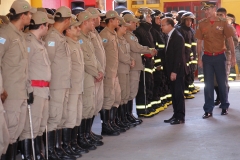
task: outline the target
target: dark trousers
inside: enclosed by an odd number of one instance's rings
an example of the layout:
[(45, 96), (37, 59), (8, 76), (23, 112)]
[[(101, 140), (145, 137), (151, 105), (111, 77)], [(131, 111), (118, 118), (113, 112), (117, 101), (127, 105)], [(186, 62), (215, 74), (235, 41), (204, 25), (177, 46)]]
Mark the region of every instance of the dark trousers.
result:
[(205, 103), (203, 107), (204, 111), (210, 113), (212, 113), (214, 106), (214, 74), (216, 75), (216, 79), (218, 84), (219, 90), (220, 101), (221, 103), (220, 107), (223, 109), (227, 109), (229, 106), (230, 105), (228, 101), (228, 81), (226, 73), (226, 58), (225, 54), (221, 54), (216, 56), (211, 56), (203, 55), (202, 59), (203, 63), (204, 82), (205, 84), (204, 91)]
[(184, 77), (182, 76), (178, 76), (177, 74), (177, 77), (175, 81), (170, 81), (170, 88), (172, 96), (172, 102), (174, 113), (174, 117), (180, 120), (184, 120), (185, 118), (185, 108), (184, 91)]

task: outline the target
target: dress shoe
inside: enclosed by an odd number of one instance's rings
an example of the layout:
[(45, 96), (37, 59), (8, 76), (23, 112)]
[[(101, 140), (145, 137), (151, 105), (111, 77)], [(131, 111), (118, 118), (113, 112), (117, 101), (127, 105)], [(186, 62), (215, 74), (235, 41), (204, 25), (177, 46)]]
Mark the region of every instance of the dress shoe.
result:
[(212, 113), (205, 112), (203, 116), (201, 117), (204, 119), (211, 117), (212, 117)]
[(164, 123), (172, 123), (170, 122), (176, 118), (172, 117), (170, 119), (166, 120), (164, 120)]
[(216, 106), (220, 104), (221, 104), (220, 100), (215, 100), (214, 105)]
[(222, 109), (221, 115), (227, 115), (228, 114), (228, 110), (226, 109)]
[(172, 125), (180, 124), (185, 123), (185, 120), (181, 120), (174, 118), (176, 119), (174, 119), (169, 123)]

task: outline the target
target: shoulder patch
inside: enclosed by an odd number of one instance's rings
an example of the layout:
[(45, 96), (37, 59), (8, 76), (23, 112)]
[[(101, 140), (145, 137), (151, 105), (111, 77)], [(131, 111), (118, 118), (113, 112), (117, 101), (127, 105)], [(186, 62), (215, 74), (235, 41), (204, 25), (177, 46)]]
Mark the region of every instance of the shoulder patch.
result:
[(208, 18), (204, 18), (200, 20), (197, 22), (200, 23), (206, 20)]
[(49, 41), (48, 44), (48, 46), (53, 47), (55, 46), (55, 42), (53, 41)]
[(103, 38), (102, 42), (103, 40), (103, 43), (107, 43), (109, 41), (107, 39)]
[(81, 38), (79, 41), (80, 44), (83, 44), (83, 40)]
[(135, 37), (133, 36), (130, 37), (131, 40), (135, 40)]
[(0, 37), (0, 44), (5, 44), (6, 40), (5, 38)]
[(28, 54), (29, 52), (30, 54), (30, 49), (31, 51), (30, 47), (27, 47)]

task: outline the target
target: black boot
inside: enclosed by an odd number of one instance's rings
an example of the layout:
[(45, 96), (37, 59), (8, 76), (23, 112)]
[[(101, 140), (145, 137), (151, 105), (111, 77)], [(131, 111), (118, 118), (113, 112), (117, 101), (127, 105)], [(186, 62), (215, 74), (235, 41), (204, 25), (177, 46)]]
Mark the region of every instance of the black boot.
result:
[(93, 118), (88, 118), (86, 121), (86, 131), (85, 136), (89, 143), (94, 145), (97, 146), (102, 146), (103, 144), (103, 142), (94, 138), (91, 133), (92, 119)]
[(56, 143), (55, 150), (57, 154), (60, 159), (75, 160), (77, 159), (73, 156), (68, 154), (67, 154), (63, 148), (62, 147), (62, 129), (57, 129), (56, 132)]
[(142, 123), (142, 119), (135, 118), (133, 114), (132, 115), (133, 105), (133, 100), (132, 100), (128, 101), (128, 103), (126, 105), (127, 109), (126, 107), (127, 113), (127, 118), (130, 122), (134, 122), (134, 120), (136, 124), (141, 124)]
[[(100, 140), (104, 138), (100, 135), (96, 134), (91, 131), (92, 137), (93, 135), (95, 139)], [(92, 117), (92, 122), (91, 127), (92, 127), (94, 120), (95, 116)]]
[(76, 153), (72, 150), (71, 143), (71, 130), (73, 129), (69, 128), (66, 128), (62, 129), (62, 136), (63, 134), (62, 139), (62, 143), (63, 141), (62, 146), (62, 147), (66, 153), (70, 155), (75, 157), (76, 158), (80, 158), (82, 155), (80, 153)]
[(121, 115), (122, 105), (119, 105), (118, 109), (117, 109), (115, 121), (116, 125), (120, 127), (125, 129), (126, 130), (130, 129), (130, 125), (129, 127), (128, 125), (123, 123), (121, 120)]
[(220, 102), (219, 90), (218, 86), (215, 86), (214, 88), (217, 96), (215, 101), (214, 104), (214, 105), (218, 105), (222, 102)]
[(130, 127), (134, 127), (137, 125), (134, 123), (130, 122), (127, 118), (127, 110), (126, 105), (122, 105), (122, 108), (121, 113), (122, 111), (121, 115), (121, 119), (123, 123), (129, 125)]
[(4, 158), (7, 160), (16, 160), (16, 155), (14, 153), (14, 149), (17, 142), (16, 143), (10, 144), (8, 146), (7, 151)]
[(22, 156), (22, 160), (33, 160), (32, 149), (32, 143), (31, 139), (26, 139), (21, 141), (20, 140), (21, 146)]
[(72, 129), (71, 136), (71, 147), (74, 152), (77, 153), (84, 154), (82, 153), (87, 153), (90, 152), (86, 149), (81, 148), (77, 143), (77, 141), (78, 127), (76, 126)]
[(110, 124), (113, 129), (121, 133), (124, 132), (126, 132), (126, 129), (120, 127), (116, 125), (115, 121), (116, 117), (117, 107), (115, 107), (113, 106), (110, 111)]
[(86, 119), (82, 119), (81, 124), (78, 129), (78, 137), (77, 142), (80, 147), (84, 149), (91, 150), (95, 150), (96, 148), (96, 146), (89, 143), (85, 136), (86, 128)]
[(42, 144), (43, 140), (42, 141), (42, 136), (38, 136), (34, 139), (35, 153), (35, 159), (38, 160), (45, 160), (42, 148), (43, 148)]
[(110, 110), (108, 110), (102, 109), (100, 112), (102, 123), (102, 133), (100, 134), (104, 135), (115, 136), (117, 136), (121, 134), (117, 131), (116, 131), (111, 127), (110, 123), (109, 119), (110, 121)]
[[(55, 150), (56, 138), (56, 132), (55, 130), (53, 131), (47, 132), (48, 144), (48, 159), (51, 160), (61, 160), (58, 156)], [(45, 143), (46, 145), (46, 142)]]

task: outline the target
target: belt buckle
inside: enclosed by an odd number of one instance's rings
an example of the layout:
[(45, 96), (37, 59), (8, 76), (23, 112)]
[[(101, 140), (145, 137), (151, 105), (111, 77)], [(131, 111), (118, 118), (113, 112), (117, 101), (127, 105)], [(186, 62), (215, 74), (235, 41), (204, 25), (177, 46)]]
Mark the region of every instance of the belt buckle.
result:
[(215, 56), (215, 53), (212, 53), (212, 56)]

